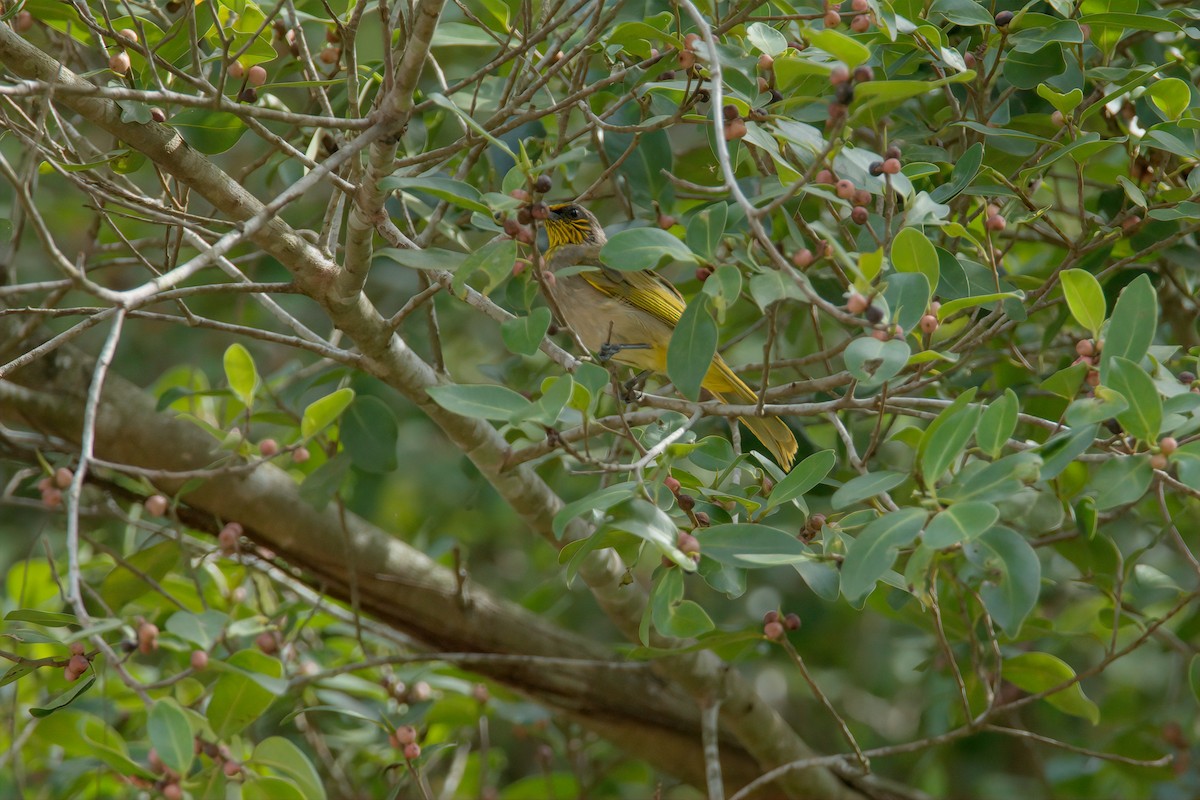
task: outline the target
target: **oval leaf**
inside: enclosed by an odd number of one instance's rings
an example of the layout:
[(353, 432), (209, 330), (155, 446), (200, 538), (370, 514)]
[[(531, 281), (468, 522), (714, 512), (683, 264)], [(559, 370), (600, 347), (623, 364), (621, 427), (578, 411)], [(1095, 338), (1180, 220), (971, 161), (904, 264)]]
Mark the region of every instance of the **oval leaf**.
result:
[(879, 578), (891, 568), (899, 549), (912, 543), (920, 533), (926, 519), (926, 512), (917, 508), (908, 508), (886, 514), (869, 523), (852, 543), (843, 562), (841, 574), (841, 588), (844, 595), (853, 604), (871, 592)]
[(1088, 329), (1094, 337), (1098, 335), (1106, 315), (1106, 303), (1102, 289), (1097, 279), (1091, 273), (1081, 269), (1069, 269), (1062, 272), (1060, 276), (1064, 292), (1071, 314), (1079, 324)]
[(702, 384), (712, 364), (716, 350), (718, 333), (716, 324), (708, 310), (708, 296), (702, 294), (693, 299), (684, 311), (671, 337), (667, 355), (667, 370), (668, 376), (682, 395), (692, 401), (698, 401)]
[(809, 456), (794, 467), (773, 489), (768, 499), (767, 508), (771, 508), (802, 496), (824, 480), (836, 463), (836, 455), (833, 450), (824, 450)]
[(900, 273), (913, 272), (922, 274), (927, 278), (931, 292), (936, 292), (939, 278), (939, 265), (938, 256), (933, 244), (923, 232), (916, 228), (906, 227), (899, 232), (893, 240), (890, 254), (893, 266)]
[(301, 434), (303, 438), (310, 438), (338, 419), (354, 399), (355, 391), (345, 386), (311, 403), (304, 411), (301, 422)]
[(999, 511), (992, 503), (979, 501), (958, 503), (935, 515), (926, 528), (922, 538), (927, 546), (940, 549), (954, 546), (975, 538), (987, 531), (999, 519)]
[(628, 271), (652, 269), (665, 260), (688, 262), (697, 262), (696, 257), (685, 243), (668, 232), (659, 228), (642, 227), (623, 230), (613, 235), (601, 249), (600, 257), (604, 264), (614, 269)]
[(437, 404), (452, 412), (463, 416), (495, 420), (507, 420), (519, 413), (527, 413), (531, 403), (520, 394), (504, 386), (485, 384), (479, 385), (450, 385), (427, 388), (427, 392)]

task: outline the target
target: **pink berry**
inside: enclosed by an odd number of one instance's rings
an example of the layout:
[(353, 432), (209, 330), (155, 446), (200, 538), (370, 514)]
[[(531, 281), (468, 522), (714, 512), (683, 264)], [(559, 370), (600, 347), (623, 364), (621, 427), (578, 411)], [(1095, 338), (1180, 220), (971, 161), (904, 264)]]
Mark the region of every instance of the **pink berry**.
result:
[(852, 314), (860, 314), (867, 310), (868, 304), (867, 298), (860, 294), (854, 291), (847, 300), (847, 311)]
[(261, 455), (266, 458), (274, 457), (279, 451), (279, 447), (277, 441), (271, 437), (260, 441), (258, 448)]
[(292, 458), (293, 462), (299, 464), (304, 463), (309, 460), (311, 456), (309, 450), (305, 447), (302, 446), (295, 449), (292, 453)]
[(673, 476), (669, 476), (664, 479), (664, 485), (674, 494), (678, 493), (681, 487), (680, 481)]
[(1159, 443), (1159, 447), (1164, 455), (1169, 456), (1178, 449), (1178, 441), (1173, 437), (1163, 437)]
[(869, 30), (870, 26), (870, 17), (865, 14), (861, 14), (854, 16), (851, 22), (851, 30), (857, 33), (863, 33)]
[(832, 68), (829, 78), (830, 83), (835, 86), (844, 83), (850, 79), (850, 71), (845, 65), (839, 63)]
[(123, 75), (129, 72), (131, 65), (131, 59), (127, 52), (122, 51), (111, 56), (109, 60), (109, 67), (113, 72)]
[(937, 317), (931, 314), (927, 314), (922, 317), (920, 321), (920, 327), (922, 331), (927, 334), (932, 334), (938, 327), (938, 321)]
[(267, 71), (260, 65), (253, 65), (247, 72), (247, 76), (249, 84), (254, 87), (258, 87), (264, 85), (267, 79)]
[(1089, 357), (1095, 355), (1095, 348), (1091, 339), (1083, 339), (1076, 342), (1075, 349), (1079, 356)]
[(901, 172), (901, 164), (898, 158), (887, 158), (883, 164), (883, 172), (888, 175), (895, 175)]
[(1006, 227), (1006, 220), (998, 214), (988, 217), (985, 223), (986, 230), (997, 232), (1003, 231)]
[(765, 624), (763, 630), (764, 634), (768, 639), (775, 640), (780, 640), (784, 637), (785, 629), (784, 624), (776, 620)]
[(60, 467), (55, 471), (54, 478), (55, 485), (60, 489), (67, 489), (71, 484), (75, 474), (69, 469), (65, 467)]
[(421, 756), (421, 749), (419, 745), (414, 742), (404, 746), (403, 751), (405, 759), (410, 761), (415, 760)]
[(155, 517), (161, 517), (165, 515), (169, 507), (169, 502), (167, 498), (159, 493), (148, 498), (144, 501), (143, 505), (147, 513)]
[(826, 28), (834, 28), (840, 25), (841, 21), (841, 16), (836, 10), (828, 10), (824, 16), (824, 23)]
[(853, 198), (856, 190), (853, 182), (847, 179), (840, 179), (835, 186), (835, 190), (838, 197), (842, 199), (849, 200)]
[(246, 73), (246, 67), (239, 61), (234, 61), (228, 66), (227, 71), (228, 76), (233, 79), (238, 80), (242, 79)]
[(206, 669), (208, 665), (209, 659), (208, 653), (202, 650), (194, 650), (190, 656), (190, 664), (192, 668), (197, 671), (202, 671)]
[(804, 269), (811, 265), (815, 260), (815, 256), (813, 252), (806, 248), (801, 248), (792, 255), (792, 262), (798, 269)]
[(868, 11), (869, 7), (868, 0), (852, 0), (851, 5), (851, 10), (857, 13), (864, 13)]

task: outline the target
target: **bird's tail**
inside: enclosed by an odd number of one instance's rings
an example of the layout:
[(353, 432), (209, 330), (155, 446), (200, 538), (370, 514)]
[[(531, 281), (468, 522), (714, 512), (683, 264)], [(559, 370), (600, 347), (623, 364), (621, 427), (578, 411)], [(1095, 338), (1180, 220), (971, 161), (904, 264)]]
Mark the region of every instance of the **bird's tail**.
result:
[[(791, 470), (798, 447), (797, 439), (785, 422), (777, 417), (740, 417), (741, 422), (747, 426), (770, 452), (785, 471)], [(747, 384), (738, 377), (721, 357), (717, 356), (703, 383), (703, 387), (716, 396), (719, 401), (734, 404), (749, 404), (757, 402), (758, 396)]]

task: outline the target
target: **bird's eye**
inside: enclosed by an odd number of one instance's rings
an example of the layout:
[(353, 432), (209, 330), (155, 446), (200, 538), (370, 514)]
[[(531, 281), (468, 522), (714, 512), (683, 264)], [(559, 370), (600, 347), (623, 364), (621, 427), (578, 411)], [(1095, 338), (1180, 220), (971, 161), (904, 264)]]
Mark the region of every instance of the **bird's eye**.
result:
[(575, 219), (579, 218), (579, 210), (575, 207), (571, 206), (564, 210), (564, 215), (569, 219)]

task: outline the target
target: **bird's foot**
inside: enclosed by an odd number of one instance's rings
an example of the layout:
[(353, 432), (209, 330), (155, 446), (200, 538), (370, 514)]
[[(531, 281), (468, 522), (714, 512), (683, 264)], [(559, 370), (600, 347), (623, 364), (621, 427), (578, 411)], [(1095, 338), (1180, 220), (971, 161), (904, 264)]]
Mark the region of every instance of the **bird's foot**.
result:
[(632, 404), (637, 402), (650, 372), (643, 370), (622, 385), (622, 401), (628, 404)]

